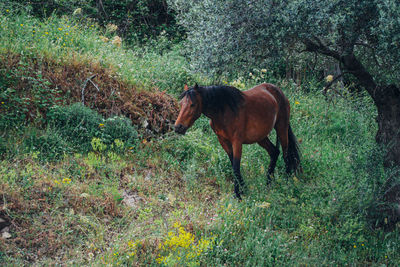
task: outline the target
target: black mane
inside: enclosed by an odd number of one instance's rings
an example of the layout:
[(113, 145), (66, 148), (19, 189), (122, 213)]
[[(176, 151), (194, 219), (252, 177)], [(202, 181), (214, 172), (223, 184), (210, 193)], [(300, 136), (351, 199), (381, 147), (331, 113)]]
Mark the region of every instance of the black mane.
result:
[(225, 111), (226, 107), (229, 107), (235, 114), (244, 100), (243, 93), (235, 87), (227, 86), (215, 86), (208, 86), (193, 88), (185, 91), (181, 94), (180, 99), (181, 99), (187, 96), (190, 97), (191, 101), (194, 102), (196, 101), (196, 91), (199, 92), (202, 98), (203, 106), (203, 112), (221, 113)]

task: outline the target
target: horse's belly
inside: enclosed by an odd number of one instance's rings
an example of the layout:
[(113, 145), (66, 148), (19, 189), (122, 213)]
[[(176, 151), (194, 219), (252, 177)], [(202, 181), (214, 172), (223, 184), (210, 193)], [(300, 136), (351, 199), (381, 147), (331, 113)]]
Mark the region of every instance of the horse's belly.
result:
[(275, 124), (276, 118), (276, 113), (274, 114), (268, 114), (263, 118), (248, 118), (247, 125), (246, 129), (248, 130), (245, 132), (243, 143), (248, 144), (258, 142), (266, 138), (272, 130)]

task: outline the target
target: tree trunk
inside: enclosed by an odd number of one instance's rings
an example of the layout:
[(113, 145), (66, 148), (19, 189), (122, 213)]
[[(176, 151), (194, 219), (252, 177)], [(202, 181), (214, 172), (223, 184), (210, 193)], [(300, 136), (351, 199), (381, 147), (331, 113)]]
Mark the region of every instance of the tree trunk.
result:
[[(386, 86), (386, 85), (377, 84), (370, 73), (366, 70), (360, 61), (352, 53), (346, 54), (340, 54), (338, 51), (332, 50), (321, 42), (317, 37), (315, 40), (307, 39), (303, 40), (306, 47), (306, 51), (319, 53), (335, 59), (342, 64), (343, 70), (353, 74), (357, 79), (362, 87), (366, 90), (373, 100), (378, 112), (377, 120), (378, 126), (378, 131), (376, 135), (376, 140), (378, 144), (383, 145), (386, 150), (383, 164), (386, 170), (392, 167), (400, 167), (400, 88), (393, 85)], [(400, 184), (394, 183), (390, 177), (384, 189), (384, 194), (383, 199), (389, 204), (394, 205), (390, 209), (392, 214), (391, 219), (391, 224), (393, 225), (400, 220)], [(349, 51), (353, 51), (351, 48)], [(398, 173), (394, 175), (400, 175)]]
[(394, 166), (400, 166), (400, 89), (394, 86), (389, 86), (382, 88), (377, 88), (377, 90), (381, 92), (374, 97), (376, 98), (375, 102), (378, 112), (377, 123), (378, 121), (378, 131), (376, 136), (376, 140), (379, 144), (383, 144), (387, 150), (387, 153), (385, 154), (384, 165), (386, 168)]
[(376, 140), (378, 144), (384, 145), (387, 150), (384, 161), (384, 167), (400, 166), (400, 89), (394, 85), (388, 86), (377, 85), (369, 72), (367, 72), (363, 66), (353, 54), (341, 57), (341, 61), (346, 69), (353, 74), (367, 91), (374, 101), (377, 108), (378, 114), (377, 120), (378, 126), (378, 131), (376, 136)]
[[(396, 167), (400, 167), (400, 88), (393, 85), (388, 86), (376, 85), (371, 75), (367, 72), (359, 61), (353, 55), (347, 58), (343, 58), (342, 62), (348, 71), (352, 72), (373, 99), (378, 112), (377, 120), (378, 126), (378, 131), (376, 135), (376, 140), (378, 144), (383, 145), (385, 149), (384, 162), (383, 162), (385, 169)], [(388, 216), (387, 226), (392, 230), (396, 223), (400, 221), (400, 184), (394, 182), (390, 176), (387, 182), (383, 189), (383, 198), (389, 206), (381, 211)], [(398, 172), (395, 176), (400, 174)]]

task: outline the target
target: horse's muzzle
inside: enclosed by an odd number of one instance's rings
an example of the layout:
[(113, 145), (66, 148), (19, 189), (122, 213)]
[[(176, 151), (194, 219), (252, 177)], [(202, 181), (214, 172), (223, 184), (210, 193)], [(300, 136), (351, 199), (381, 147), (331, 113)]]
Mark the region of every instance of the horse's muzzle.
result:
[(179, 125), (175, 125), (175, 132), (179, 134), (183, 134), (182, 135), (186, 133), (187, 129), (188, 128), (181, 124), (177, 124)]

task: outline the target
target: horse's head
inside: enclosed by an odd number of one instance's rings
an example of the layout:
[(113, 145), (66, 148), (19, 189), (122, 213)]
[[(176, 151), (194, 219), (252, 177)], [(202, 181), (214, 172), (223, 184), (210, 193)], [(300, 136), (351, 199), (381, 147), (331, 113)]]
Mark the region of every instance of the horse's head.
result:
[(186, 90), (182, 93), (181, 97), (180, 106), (181, 106), (179, 115), (175, 123), (175, 132), (181, 134), (185, 134), (188, 128), (190, 128), (193, 124), (200, 116), (202, 112), (202, 98), (199, 92), (199, 88), (197, 84), (192, 88), (190, 90), (186, 84), (184, 88)]

